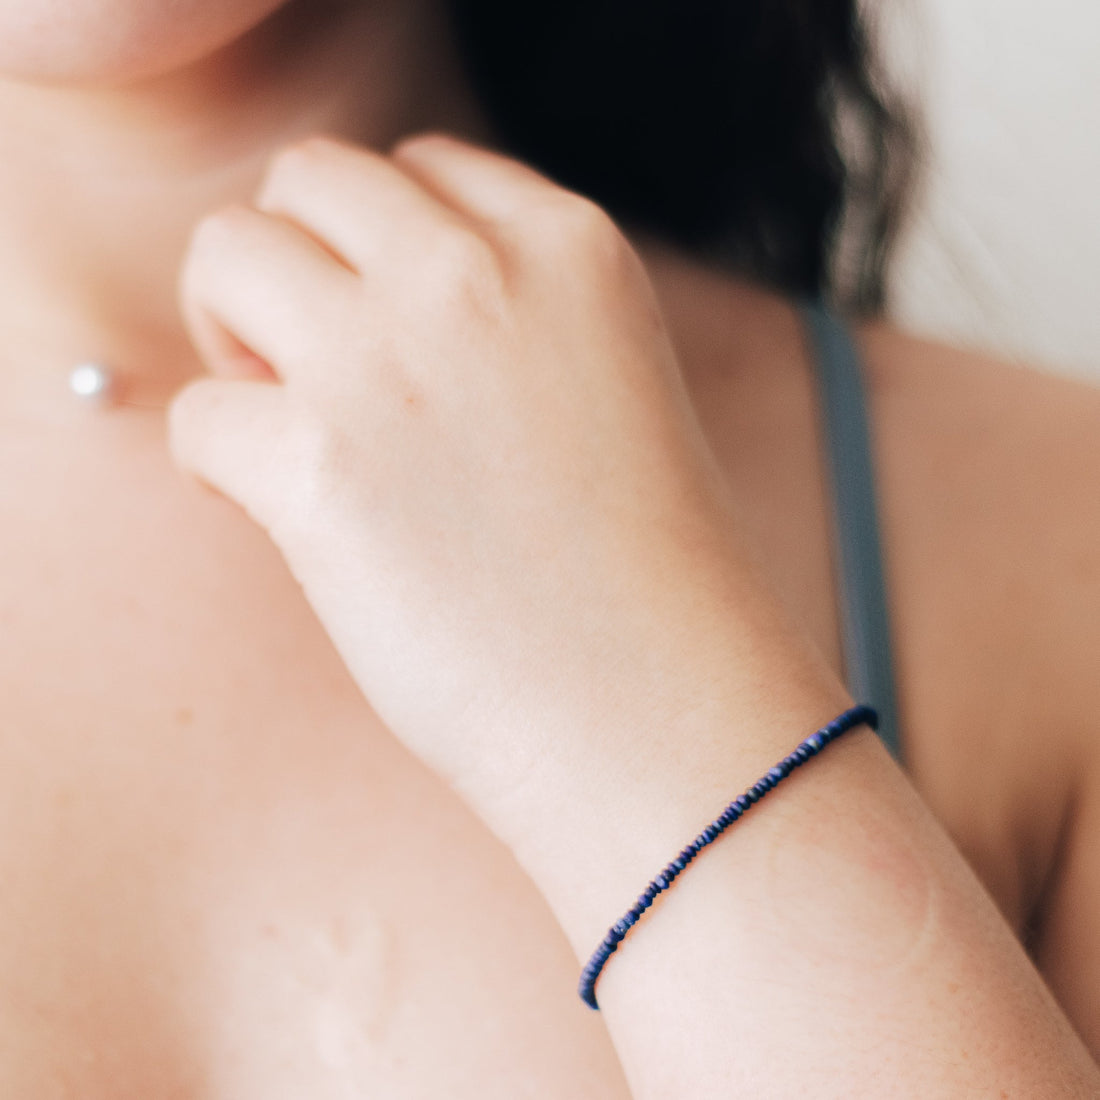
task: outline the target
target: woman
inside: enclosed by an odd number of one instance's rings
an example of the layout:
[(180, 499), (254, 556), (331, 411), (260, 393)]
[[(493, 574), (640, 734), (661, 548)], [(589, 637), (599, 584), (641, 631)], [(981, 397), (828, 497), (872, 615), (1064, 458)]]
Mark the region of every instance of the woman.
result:
[[(687, 549), (715, 600), (677, 582), (662, 608), (692, 627), (657, 644), (666, 619), (637, 603), (639, 639), (592, 693), (567, 692), (602, 623), (592, 614), (536, 680), (517, 674), (492, 691), (496, 757), (475, 740), (480, 724), (447, 707), (465, 738), (448, 759), (466, 801), (397, 741), (362, 697), (369, 671), (340, 599), (326, 598), (293, 510), (240, 479), (286, 458), (255, 448), (239, 415), (225, 437), (197, 379), (205, 361), (224, 375), (267, 379), (233, 309), (236, 265), (266, 258), (270, 235), (250, 253), (246, 226), (286, 224), (298, 249), (304, 238), (287, 209), (308, 206), (319, 262), (388, 206), (359, 203), (361, 180), (398, 170), (438, 217), (462, 150), (414, 141), (389, 160), (370, 153), (427, 126), (489, 143), (491, 128), (464, 82), (442, 9), (428, 4), (145, 4), (84, 0), (60, 22), (43, 8), (3, 11), (3, 125), (5, 498), (4, 619), (4, 1094), (16, 1096), (565, 1096), (954, 1094), (994, 1082), (1013, 1095), (1088, 1095), (1097, 1078), (1072, 1024), (1096, 1054), (1096, 787), (1097, 515), (1088, 490), (1100, 405), (1094, 391), (915, 343), (881, 324), (863, 326), (890, 581), (906, 770), (928, 813), (867, 729), (847, 736), (701, 860), (607, 966), (597, 1016), (573, 994), (580, 942), (666, 840), (673, 818), (706, 820), (706, 803), (821, 712), (845, 700), (813, 372), (800, 317), (787, 299), (713, 270), (639, 232), (634, 237), (677, 354), (667, 356), (639, 272), (590, 210), (576, 283), (595, 291), (598, 263), (622, 262), (623, 287), (576, 323), (581, 335), (614, 316), (668, 394), (682, 371), (692, 410), (668, 400), (677, 452), (652, 465), (655, 499), (671, 502), (668, 468), (704, 476), (683, 486), (709, 517)], [(545, 703), (600, 696), (602, 711), (561, 710), (549, 746), (609, 732), (636, 751), (591, 759), (592, 818), (566, 802), (559, 831), (522, 837), (486, 823), (544, 814), (556, 799), (491, 766), (509, 734), (523, 750), (539, 685)], [(334, 648), (268, 536), (232, 502), (179, 475), (166, 446), (164, 407), (174, 394), (172, 448), (180, 464), (226, 474), (283, 548), (341, 652)], [(90, 356), (116, 365), (122, 403), (93, 411), (65, 400), (66, 367)], [(421, 695), (380, 692), (389, 714), (406, 707), (410, 730), (455, 695), (444, 653), (428, 651)], [(532, 656), (524, 637), (471, 618), (454, 628), (462, 590), (440, 594), (437, 622)], [(381, 317), (387, 333), (435, 332), (425, 304)], [(308, 338), (336, 330), (369, 345), (376, 327), (349, 328), (343, 307), (308, 324)], [(652, 653), (658, 683), (693, 684), (692, 695), (637, 692), (640, 663)], [(533, 441), (517, 440), (515, 467), (547, 491)], [(586, 376), (574, 367), (574, 387), (541, 394), (554, 425)], [(1009, 930), (1026, 943), (1061, 1003), (1051, 1000)], [(715, 458), (695, 449), (687, 413), (698, 414)], [(182, 287), (190, 334), (177, 317), (175, 281), (189, 241)], [(774, 276), (810, 290), (813, 265), (794, 271)], [(407, 655), (397, 615), (380, 634)], [(325, 233), (317, 217), (364, 208)], [(748, 905), (727, 895), (730, 880), (756, 892)], [(677, 732), (638, 748), (637, 729)], [(802, 840), (815, 814), (829, 843)], [(734, 665), (764, 692), (720, 677)], [(320, 129), (351, 143), (299, 141)], [(513, 167), (506, 190), (536, 183)], [(733, 517), (728, 553), (713, 537)], [(938, 817), (978, 877), (938, 831)]]

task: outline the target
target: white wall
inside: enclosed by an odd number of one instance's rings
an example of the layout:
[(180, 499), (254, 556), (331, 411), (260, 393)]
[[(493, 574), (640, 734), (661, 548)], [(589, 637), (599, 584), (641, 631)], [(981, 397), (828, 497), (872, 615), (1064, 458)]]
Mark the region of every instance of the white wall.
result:
[(893, 285), (893, 313), (905, 326), (920, 332), (1100, 381), (1100, 0), (874, 0), (874, 7), (886, 23), (889, 51), (908, 85), (916, 81), (926, 115), (931, 147), (924, 191), (918, 198), (916, 217), (899, 254)]

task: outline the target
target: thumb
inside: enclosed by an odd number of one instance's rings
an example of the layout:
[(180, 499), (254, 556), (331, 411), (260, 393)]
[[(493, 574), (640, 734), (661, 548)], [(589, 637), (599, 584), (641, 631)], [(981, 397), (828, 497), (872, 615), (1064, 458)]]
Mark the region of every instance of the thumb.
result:
[(256, 522), (270, 531), (284, 505), (286, 479), (280, 465), (280, 456), (285, 456), (289, 411), (282, 385), (248, 380), (204, 377), (181, 388), (167, 407), (168, 448), (175, 464), (241, 505)]

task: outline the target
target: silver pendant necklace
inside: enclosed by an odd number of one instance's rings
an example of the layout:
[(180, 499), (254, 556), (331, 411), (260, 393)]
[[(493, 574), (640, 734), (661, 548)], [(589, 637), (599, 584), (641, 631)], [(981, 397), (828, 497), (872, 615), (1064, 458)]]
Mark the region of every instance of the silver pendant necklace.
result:
[(71, 370), (68, 381), (71, 392), (84, 403), (97, 406), (113, 404), (117, 397), (117, 386), (113, 372), (107, 367), (99, 363), (89, 361), (79, 364)]
[(128, 400), (129, 388), (113, 369), (98, 361), (86, 361), (72, 368), (68, 376), (68, 389), (83, 405), (102, 408), (122, 406), (163, 411), (167, 407), (166, 403), (151, 403)]

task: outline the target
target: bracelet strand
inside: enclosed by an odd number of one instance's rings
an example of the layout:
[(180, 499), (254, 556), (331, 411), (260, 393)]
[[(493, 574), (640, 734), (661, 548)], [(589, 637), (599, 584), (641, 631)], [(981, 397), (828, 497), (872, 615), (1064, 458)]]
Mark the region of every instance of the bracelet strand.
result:
[(578, 990), (581, 999), (593, 1010), (599, 1009), (595, 994), (595, 985), (603, 967), (632, 927), (650, 906), (658, 894), (669, 888), (689, 863), (746, 811), (792, 772), (849, 729), (865, 724), (877, 730), (878, 716), (874, 709), (866, 705), (858, 705), (849, 709), (806, 739), (790, 754), (773, 767), (758, 781), (730, 803), (720, 815), (689, 844), (652, 880), (631, 909), (612, 926), (583, 969)]

